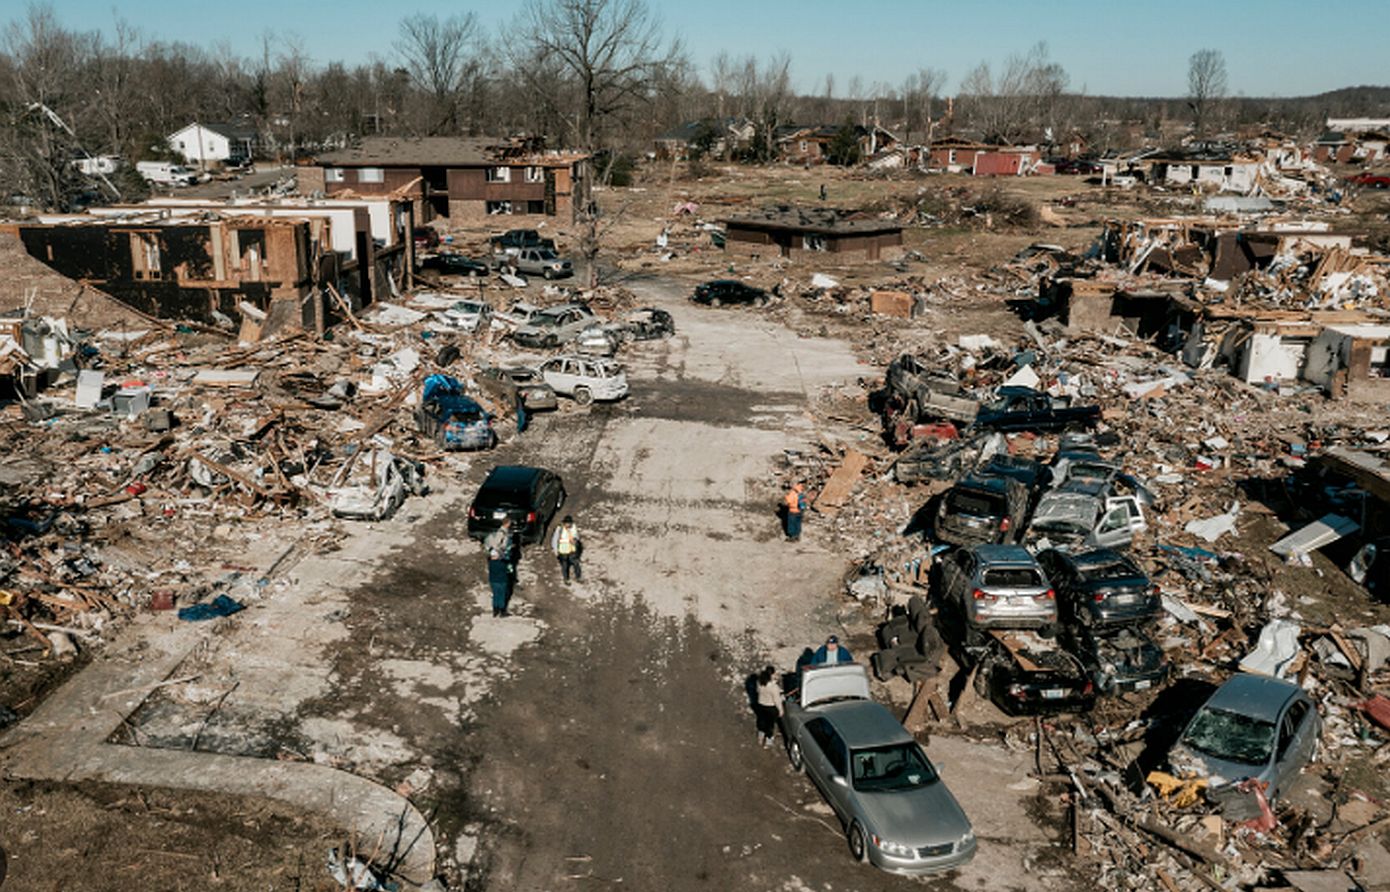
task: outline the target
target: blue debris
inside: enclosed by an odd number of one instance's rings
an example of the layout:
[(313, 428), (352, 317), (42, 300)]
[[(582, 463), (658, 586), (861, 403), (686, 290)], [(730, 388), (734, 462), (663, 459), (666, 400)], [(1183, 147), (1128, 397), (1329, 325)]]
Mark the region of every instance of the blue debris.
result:
[(178, 610), (178, 619), (186, 621), (202, 621), (231, 615), (245, 609), (243, 605), (224, 594), (219, 594), (210, 602), (183, 607)]

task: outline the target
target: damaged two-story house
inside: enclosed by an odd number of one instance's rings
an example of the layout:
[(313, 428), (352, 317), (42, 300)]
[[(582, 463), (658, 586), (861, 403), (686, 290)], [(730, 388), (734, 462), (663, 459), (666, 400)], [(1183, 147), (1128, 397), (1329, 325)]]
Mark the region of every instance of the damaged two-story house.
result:
[(469, 137), (371, 137), (350, 148), (319, 155), (314, 166), (299, 170), (299, 192), (332, 196), (392, 196), (413, 201), (417, 223), (439, 218), (464, 221), (495, 216), (552, 217), (569, 224), (582, 209), (588, 194), (589, 154), (575, 151), (545, 151), (537, 140)]

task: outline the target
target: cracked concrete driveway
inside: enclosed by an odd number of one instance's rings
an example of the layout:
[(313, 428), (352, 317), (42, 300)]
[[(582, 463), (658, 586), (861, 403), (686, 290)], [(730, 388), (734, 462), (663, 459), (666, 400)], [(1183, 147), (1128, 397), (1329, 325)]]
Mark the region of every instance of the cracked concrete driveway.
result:
[[(672, 310), (679, 334), (668, 341), (639, 343), (626, 354), (633, 395), (620, 404), (539, 416), (525, 435), (494, 452), (456, 463), (427, 500), (413, 500), (389, 523), (359, 526), (348, 549), (303, 562), (287, 585), (207, 639), (174, 673), (199, 679), (157, 691), (132, 717), (136, 743), (240, 755), (301, 758), (360, 774), (407, 796), (432, 824), (442, 870), (452, 886), (499, 891), (568, 888), (832, 890), (896, 888), (905, 882), (851, 862), (835, 819), (805, 779), (791, 773), (781, 753), (757, 748), (744, 692), (745, 676), (766, 661), (789, 666), (802, 649), (838, 629), (839, 592), (848, 557), (818, 544), (814, 517), (802, 542), (788, 545), (777, 532), (772, 470), (784, 449), (815, 448), (817, 430), (808, 409), (825, 387), (854, 381), (867, 371), (840, 340), (804, 339), (754, 310), (699, 308), (684, 301), (688, 288), (668, 280), (627, 282), (642, 298)], [(937, 735), (927, 748), (976, 824), (982, 843), (975, 862), (953, 875), (922, 881), (929, 889), (1071, 889), (1048, 804), (1026, 775), (1032, 758), (993, 744)], [(491, 619), (481, 553), (465, 536), (466, 507), (476, 485), (494, 462), (547, 466), (563, 475), (586, 545), (583, 583), (565, 587), (547, 550), (535, 546), (524, 556), (513, 617)]]

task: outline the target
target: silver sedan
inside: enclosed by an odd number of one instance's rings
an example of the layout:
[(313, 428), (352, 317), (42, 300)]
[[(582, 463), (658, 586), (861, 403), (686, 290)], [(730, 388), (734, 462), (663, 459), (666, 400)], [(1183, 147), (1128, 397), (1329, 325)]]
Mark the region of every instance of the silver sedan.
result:
[(934, 873), (957, 867), (972, 860), (977, 844), (971, 823), (917, 742), (885, 707), (869, 698), (867, 675), (863, 666), (854, 663), (804, 669), (799, 690), (787, 697), (782, 723), (792, 767), (808, 774), (844, 824), (851, 855), (886, 871), (910, 875)]

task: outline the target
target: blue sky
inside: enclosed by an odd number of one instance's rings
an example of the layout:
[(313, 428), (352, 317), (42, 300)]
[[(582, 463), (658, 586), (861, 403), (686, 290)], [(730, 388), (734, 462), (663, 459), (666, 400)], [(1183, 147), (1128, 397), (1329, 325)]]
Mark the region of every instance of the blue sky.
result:
[[(1305, 95), (1349, 85), (1390, 84), (1390, 57), (1386, 56), (1385, 0), (1227, 0), (1221, 3), (1175, 0), (1137, 4), (1052, 0), (973, 2), (930, 0), (649, 0), (671, 33), (680, 35), (702, 73), (717, 52), (764, 57), (785, 49), (790, 55), (797, 88), (818, 93), (829, 72), (841, 96), (856, 73), (866, 86), (876, 82), (895, 84), (922, 65), (946, 69), (948, 95), (968, 70), (983, 59), (997, 67), (1004, 58), (1043, 40), (1070, 75), (1071, 88), (1095, 95), (1183, 95), (1188, 56), (1208, 46), (1225, 53), (1232, 95)], [(373, 54), (388, 58), (399, 18), (414, 12), (448, 14), (476, 9), (482, 23), (494, 33), (505, 28), (520, 3), (470, 0), (406, 0), (400, 4), (371, 0), (218, 0), (52, 0), (58, 16), (68, 27), (110, 29), (119, 15), (148, 37), (209, 46), (224, 39), (245, 56), (255, 54), (265, 30), (298, 34), (315, 61), (359, 62)], [(17, 0), (0, 4), (13, 17), (25, 7)]]

